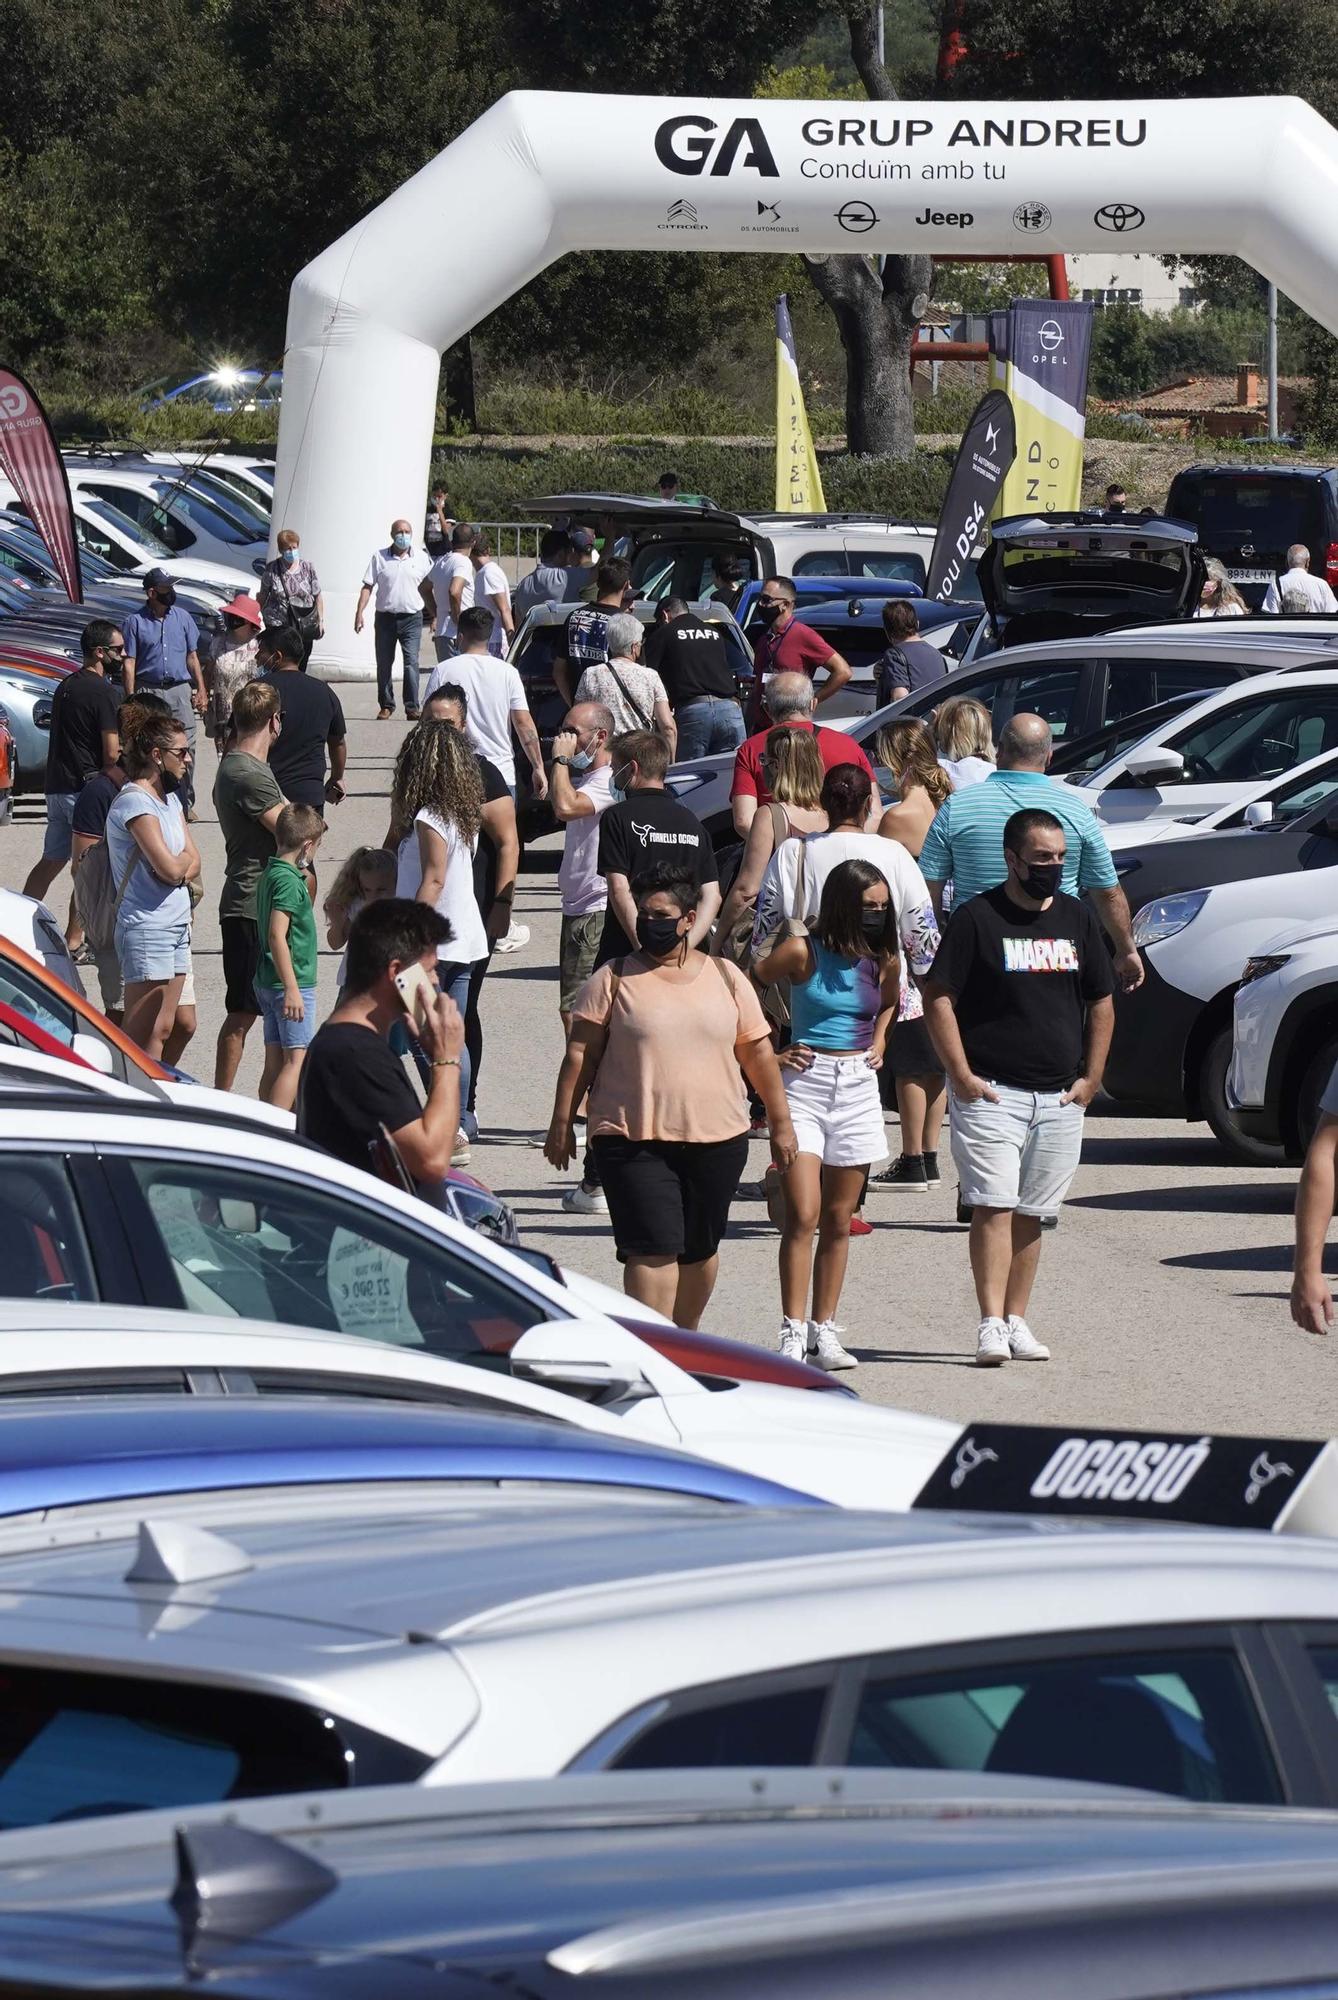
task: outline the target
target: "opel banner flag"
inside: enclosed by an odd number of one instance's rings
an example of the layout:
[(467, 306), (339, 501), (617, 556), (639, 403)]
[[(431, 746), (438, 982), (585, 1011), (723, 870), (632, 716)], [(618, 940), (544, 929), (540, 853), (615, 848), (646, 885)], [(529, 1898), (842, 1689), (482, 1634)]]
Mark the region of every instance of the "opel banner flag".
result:
[(996, 517), (1074, 510), (1081, 505), (1086, 383), (1094, 309), (1091, 302), (1030, 298), (1013, 300), (1007, 313), (990, 315), (991, 382), (1006, 389), (1013, 408), (1016, 431), (1016, 459), (1002, 486), (994, 512)]
[(50, 424), (33, 389), (13, 371), (0, 366), (0, 466), (17, 493), (36, 530), (50, 552), (71, 603), (82, 603), (83, 594), (79, 552), (75, 533), (72, 503), (65, 469)]
[(826, 511), (825, 500), (798, 372), (795, 344), (786, 294), (776, 300), (777, 362), (777, 447), (775, 505), (778, 511), (809, 513)]

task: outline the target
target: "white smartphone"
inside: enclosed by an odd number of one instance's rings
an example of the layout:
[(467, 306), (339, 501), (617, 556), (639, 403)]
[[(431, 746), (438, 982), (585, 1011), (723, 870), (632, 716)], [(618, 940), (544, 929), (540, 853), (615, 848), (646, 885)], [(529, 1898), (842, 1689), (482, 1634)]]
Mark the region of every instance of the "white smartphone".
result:
[(418, 1029), (435, 1006), (439, 989), (420, 964), (414, 963), (395, 976), (394, 984), (413, 1028)]

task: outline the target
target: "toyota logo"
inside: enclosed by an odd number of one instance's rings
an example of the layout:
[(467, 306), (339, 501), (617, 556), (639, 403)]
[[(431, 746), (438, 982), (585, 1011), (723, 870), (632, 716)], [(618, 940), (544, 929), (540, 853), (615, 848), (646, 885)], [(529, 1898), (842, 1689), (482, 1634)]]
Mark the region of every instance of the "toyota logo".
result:
[(1064, 337), (1062, 329), (1056, 321), (1049, 319), (1041, 325), (1038, 335), (1040, 345), (1046, 352), (1054, 352), (1062, 345)]
[(1146, 218), (1143, 211), (1135, 205), (1124, 203), (1110, 203), (1095, 211), (1094, 222), (1103, 230), (1115, 233), (1125, 233), (1142, 228)]
[(868, 203), (860, 201), (848, 201), (836, 214), (836, 218), (842, 229), (852, 233), (865, 233), (875, 225), (878, 219), (875, 210)]

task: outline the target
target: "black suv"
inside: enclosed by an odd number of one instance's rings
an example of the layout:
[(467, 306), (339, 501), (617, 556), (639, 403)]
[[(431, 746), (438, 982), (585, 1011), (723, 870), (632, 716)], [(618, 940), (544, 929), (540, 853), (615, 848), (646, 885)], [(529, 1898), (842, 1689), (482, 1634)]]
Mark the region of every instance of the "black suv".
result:
[(1217, 558), (1251, 607), (1258, 610), (1270, 582), (1287, 568), (1287, 548), (1300, 542), (1309, 548), (1311, 573), (1338, 587), (1338, 469), (1276, 464), (1193, 466), (1176, 475), (1169, 490), (1165, 514), (1197, 527), (1202, 554)]

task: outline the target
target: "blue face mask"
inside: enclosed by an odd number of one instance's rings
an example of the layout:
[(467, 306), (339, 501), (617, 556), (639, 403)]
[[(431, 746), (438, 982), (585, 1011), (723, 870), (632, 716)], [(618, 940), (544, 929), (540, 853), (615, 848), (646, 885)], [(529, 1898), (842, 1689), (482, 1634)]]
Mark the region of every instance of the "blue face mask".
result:
[(631, 766), (625, 765), (618, 770), (614, 772), (611, 783), (610, 794), (613, 803), (620, 803), (628, 796), (625, 787), (618, 782), (620, 776), (627, 776), (630, 772)]
[(400, 531), (393, 534), (392, 543), (397, 550), (407, 550), (411, 545), (411, 534)]
[(596, 753), (592, 750), (578, 750), (570, 757), (570, 764), (573, 769), (583, 773), (587, 771), (593, 766)]
[(292, 565), (298, 560), (298, 553), (296, 549), (289, 548), (282, 551), (282, 559), (286, 565)]

